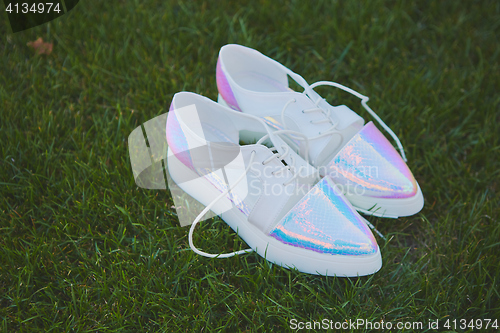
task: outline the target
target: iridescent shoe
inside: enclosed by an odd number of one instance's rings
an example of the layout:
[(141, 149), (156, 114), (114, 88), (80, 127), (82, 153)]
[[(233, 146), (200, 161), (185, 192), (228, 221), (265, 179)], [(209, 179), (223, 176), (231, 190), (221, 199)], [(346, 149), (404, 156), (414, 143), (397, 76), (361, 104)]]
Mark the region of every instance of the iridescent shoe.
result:
[[(334, 276), (358, 276), (372, 274), (378, 271), (382, 264), (380, 250), (366, 220), (360, 216), (328, 177), (320, 179), (316, 168), (311, 166), (288, 146), (279, 136), (287, 132), (273, 131), (260, 118), (232, 110), (196, 94), (181, 92), (174, 96), (167, 121), (167, 140), (169, 146), (167, 168), (172, 180), (188, 194), (206, 206), (194, 221), (189, 232), (189, 243), (193, 251), (203, 256), (222, 258), (253, 251), (270, 261), (284, 267), (292, 267), (306, 273)], [(193, 233), (196, 225), (208, 210), (214, 211), (252, 248), (225, 254), (210, 254), (197, 249), (193, 242)], [(256, 143), (240, 146), (239, 141), (243, 133), (260, 132), (266, 133)]]
[[(299, 75), (257, 51), (240, 45), (225, 45), (220, 51), (216, 72), (217, 84), (219, 92), (219, 103), (238, 111), (260, 117), (274, 130), (289, 130), (301, 132), (306, 138), (294, 135), (287, 135), (286, 142), (296, 151), (318, 169), (322, 175), (329, 175), (340, 188), (347, 198), (358, 211), (375, 216), (394, 217), (414, 215), (422, 209), (424, 202), (423, 195), (417, 182), (405, 162), (404, 150), (397, 137), (367, 105), (368, 98), (338, 83), (323, 81), (310, 85)], [(339, 88), (360, 98), (363, 106), (398, 143), (402, 157), (372, 122), (365, 124), (361, 117), (344, 105), (332, 106), (312, 89), (321, 85), (329, 85)], [(300, 93), (290, 89), (288, 83), (288, 76), (304, 88), (304, 92)], [(248, 132), (249, 137), (257, 139), (266, 133)]]

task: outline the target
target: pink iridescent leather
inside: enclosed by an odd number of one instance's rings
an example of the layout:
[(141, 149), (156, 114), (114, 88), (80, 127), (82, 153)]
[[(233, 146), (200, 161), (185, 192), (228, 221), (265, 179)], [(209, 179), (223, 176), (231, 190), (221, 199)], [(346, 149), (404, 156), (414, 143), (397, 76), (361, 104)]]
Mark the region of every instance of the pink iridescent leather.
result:
[(218, 59), (216, 70), (216, 81), (219, 93), (226, 102), (230, 108), (235, 109), (233, 110), (241, 111), (231, 88), (224, 73), (220, 59)]
[(270, 233), (271, 236), (286, 244), (322, 253), (337, 255), (369, 255), (377, 252), (378, 247), (373, 235), (361, 217), (353, 208), (327, 176), (320, 180), (292, 209), (274, 228)]
[(348, 142), (326, 167), (327, 174), (338, 184), (343, 187), (345, 192), (381, 198), (406, 198), (413, 197), (417, 192), (417, 183), (412, 173), (397, 151), (373, 123), (369, 122)]

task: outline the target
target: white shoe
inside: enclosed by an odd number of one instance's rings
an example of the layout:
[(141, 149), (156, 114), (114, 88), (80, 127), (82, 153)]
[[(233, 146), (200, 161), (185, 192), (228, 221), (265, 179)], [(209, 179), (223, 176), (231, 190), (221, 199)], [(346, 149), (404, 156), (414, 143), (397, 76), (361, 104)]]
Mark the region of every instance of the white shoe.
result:
[[(238, 111), (260, 117), (274, 130), (291, 130), (301, 132), (307, 139), (292, 135), (287, 136), (287, 143), (297, 151), (324, 175), (329, 175), (342, 190), (348, 199), (357, 210), (371, 215), (396, 218), (415, 214), (422, 209), (424, 202), (423, 196), (419, 186), (405, 162), (404, 151), (397, 137), (367, 105), (368, 98), (338, 83), (323, 81), (310, 85), (300, 76), (274, 60), (253, 49), (238, 45), (227, 45), (221, 48), (217, 65), (216, 76), (219, 93), (219, 103)], [(341, 89), (359, 97), (364, 108), (377, 119), (396, 141), (401, 151), (403, 159), (390, 143), (371, 121), (365, 125), (361, 117), (344, 105), (331, 106), (312, 89), (320, 85), (330, 85)], [(304, 92), (300, 93), (290, 89), (288, 83), (288, 76), (304, 88)], [(258, 138), (266, 133), (253, 132), (247, 138)]]
[[(319, 181), (317, 169), (311, 166), (296, 153), (277, 135), (281, 133), (271, 131), (261, 118), (231, 110), (197, 94), (182, 92), (174, 96), (167, 121), (167, 139), (169, 147), (167, 163), (168, 171), (174, 182), (188, 194), (206, 206), (205, 210), (197, 217), (191, 226), (189, 240), (191, 248), (200, 255), (222, 258), (255, 250), (260, 256), (283, 267), (293, 267), (302, 272), (333, 276), (360, 276), (376, 273), (382, 266), (380, 250), (366, 220), (360, 216), (327, 176)], [(208, 254), (194, 247), (192, 238), (194, 227), (209, 209), (219, 215), (252, 248), (227, 254)], [(262, 132), (266, 134), (255, 144), (239, 146), (240, 135), (246, 132)], [(265, 141), (275, 146), (271, 148), (263, 145)]]

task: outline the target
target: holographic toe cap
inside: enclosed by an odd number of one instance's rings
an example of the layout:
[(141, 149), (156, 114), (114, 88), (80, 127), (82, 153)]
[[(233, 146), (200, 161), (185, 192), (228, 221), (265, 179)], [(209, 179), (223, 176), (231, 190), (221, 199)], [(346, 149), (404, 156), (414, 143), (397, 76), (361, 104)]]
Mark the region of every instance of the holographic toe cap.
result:
[(367, 226), (360, 215), (355, 211), (343, 195), (328, 177), (324, 178), (314, 186), (268, 234), (285, 244), (326, 254), (354, 256), (375, 254), (379, 248), (371, 231)]
[(369, 122), (348, 142), (326, 167), (327, 173), (339, 186), (343, 187), (344, 193), (382, 198), (409, 198), (416, 195), (418, 188), (417, 183), (412, 173), (397, 151), (373, 123)]

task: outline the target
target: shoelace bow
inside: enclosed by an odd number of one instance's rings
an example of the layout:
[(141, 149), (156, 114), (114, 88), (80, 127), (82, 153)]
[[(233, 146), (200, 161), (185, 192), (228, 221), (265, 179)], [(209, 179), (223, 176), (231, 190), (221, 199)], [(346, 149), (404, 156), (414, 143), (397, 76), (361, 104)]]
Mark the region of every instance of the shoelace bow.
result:
[[(370, 115), (377, 120), (377, 121), (391, 136), (397, 144), (403, 159), (407, 163), (407, 159), (402, 145), (398, 137), (367, 104), (370, 98), (357, 92), (352, 89), (335, 82), (325, 81), (319, 81), (308, 86), (311, 90), (319, 86), (326, 85), (335, 87), (347, 92), (361, 99), (361, 104)], [(322, 112), (326, 118), (319, 121), (311, 121), (312, 124), (317, 124), (329, 122), (333, 125), (328, 130), (318, 133), (318, 135), (313, 137), (306, 137), (306, 149), (309, 150), (309, 141), (328, 135), (338, 135), (342, 136), (339, 130), (336, 129), (338, 122), (334, 123), (330, 117), (331, 109), (325, 110), (317, 106), (318, 104), (325, 99), (320, 97), (315, 102), (314, 100), (315, 108), (302, 110), (303, 113)], [(284, 106), (281, 113), (281, 120), (285, 130), (289, 130), (286, 126), (285, 119), (284, 117), (286, 108), (292, 103), (297, 101), (294, 99), (290, 99)], [(296, 136), (290, 135), (293, 139), (300, 140), (304, 140)], [(307, 90), (306, 87), (303, 93), (306, 94)], [(305, 155), (307, 160), (308, 155)]]

